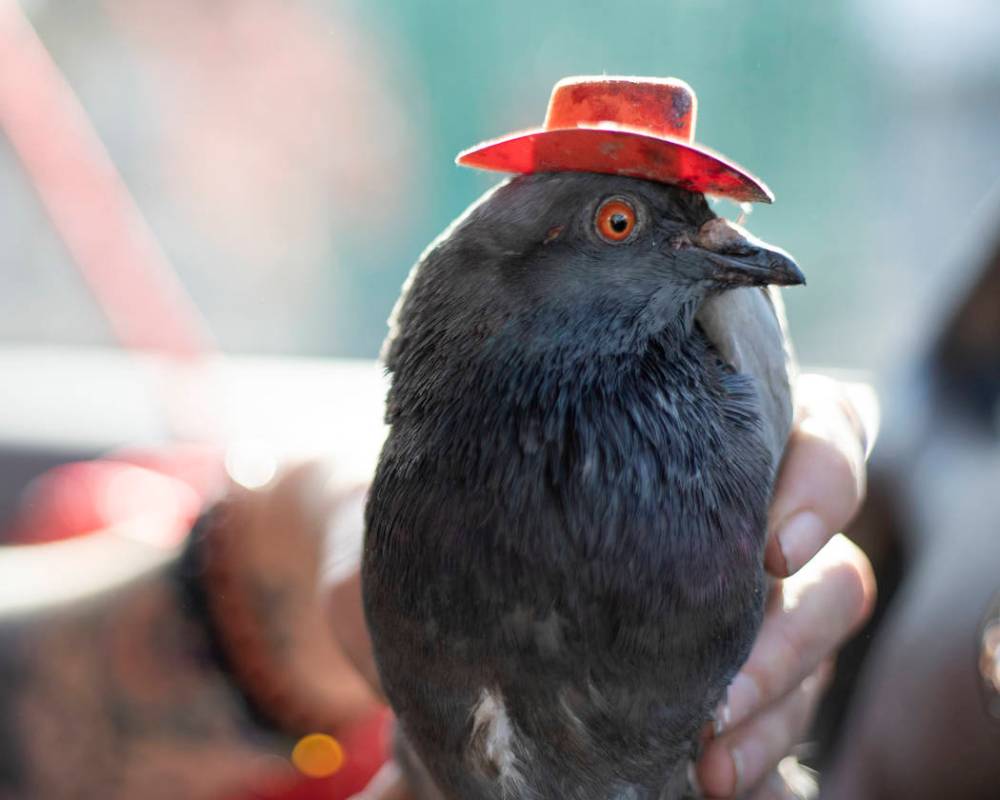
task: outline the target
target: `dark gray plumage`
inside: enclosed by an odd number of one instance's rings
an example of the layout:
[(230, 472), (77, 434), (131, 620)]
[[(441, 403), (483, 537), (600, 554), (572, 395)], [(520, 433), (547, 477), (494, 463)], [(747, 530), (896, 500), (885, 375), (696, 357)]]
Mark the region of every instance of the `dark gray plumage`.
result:
[[(756, 287), (728, 309), (748, 327), (746, 338), (727, 329), (720, 294), (735, 287), (799, 283), (803, 278), (789, 258), (712, 215), (702, 195), (661, 184), (605, 175), (562, 173), (517, 177), (487, 194), (429, 248), (407, 282), (384, 354), (392, 379), (386, 416), (391, 427), (369, 498), (363, 572), (365, 603), (380, 675), (405, 737), (404, 760), (422, 780), (427, 797), (657, 800), (681, 796), (695, 737), (746, 655), (760, 623), (765, 589), (762, 555), (772, 478), (790, 421), (782, 332), (766, 295)], [(637, 223), (628, 240), (615, 244), (602, 240), (593, 226), (597, 208), (609, 197), (622, 197), (636, 209)], [(758, 380), (735, 369), (722, 355), (754, 365)]]

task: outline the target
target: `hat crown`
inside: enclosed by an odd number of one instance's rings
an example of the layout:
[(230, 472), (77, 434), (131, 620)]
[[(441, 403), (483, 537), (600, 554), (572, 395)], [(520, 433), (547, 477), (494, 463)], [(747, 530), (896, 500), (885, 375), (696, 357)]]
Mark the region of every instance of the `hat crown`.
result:
[(693, 142), (697, 110), (697, 101), (693, 89), (684, 81), (674, 78), (646, 78), (597, 76), (568, 78), (557, 83), (552, 92), (544, 127), (549, 130), (583, 127), (602, 127), (611, 124), (644, 130), (659, 136), (664, 136), (687, 142)]
[(626, 176), (673, 185), (692, 192), (701, 192), (740, 201), (771, 202), (774, 196), (759, 178), (694, 140), (697, 105), (695, 93), (687, 83), (675, 78), (587, 76), (563, 79), (553, 89), (544, 126), (520, 131), (481, 143), (460, 153), (455, 161), (463, 166), (510, 173), (527, 174), (573, 171)]

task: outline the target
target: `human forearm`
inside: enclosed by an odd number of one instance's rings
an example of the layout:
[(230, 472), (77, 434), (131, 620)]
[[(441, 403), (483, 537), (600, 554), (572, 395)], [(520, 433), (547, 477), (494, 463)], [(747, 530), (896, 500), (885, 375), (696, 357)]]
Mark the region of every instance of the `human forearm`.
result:
[(68, 607), (42, 608), (0, 622), (0, 668), (4, 678), (0, 692), (0, 716), (4, 726), (0, 756), (0, 787), (15, 796), (44, 798), (209, 797), (259, 779), (276, 767), (262, 758), (279, 744), (251, 719), (240, 696), (214, 657), (203, 621), (188, 614), (173, 562), (129, 583)]
[[(293, 777), (287, 756), (298, 737), (316, 730), (338, 734), (376, 709), (374, 693), (349, 665), (329, 625), (330, 617), (361, 616), (360, 603), (326, 604), (318, 580), (325, 547), (349, 559), (360, 530), (362, 494), (327, 486), (324, 470), (303, 466), (289, 470), (267, 487), (253, 493), (235, 487), (198, 523), (181, 559), (170, 553), (155, 554), (120, 536), (98, 534), (84, 542), (0, 550), (0, 680), (9, 675), (0, 688), (0, 796), (43, 798), (230, 797)], [(56, 574), (64, 573), (73, 587), (60, 587)]]

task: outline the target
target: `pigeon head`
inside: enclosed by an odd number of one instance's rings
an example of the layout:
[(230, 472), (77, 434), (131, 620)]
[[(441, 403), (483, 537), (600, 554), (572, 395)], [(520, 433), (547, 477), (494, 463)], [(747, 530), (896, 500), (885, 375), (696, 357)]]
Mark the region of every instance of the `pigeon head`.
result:
[(390, 370), (407, 341), (423, 340), (425, 353), (431, 338), (454, 354), (497, 341), (514, 342), (525, 353), (552, 350), (589, 355), (640, 351), (652, 339), (673, 331), (678, 337), (689, 333), (698, 309), (708, 297), (735, 287), (801, 284), (804, 277), (789, 256), (712, 213), (703, 195), (665, 184), (618, 176), (573, 172), (520, 175), (488, 192), (433, 243), (417, 266), (396, 312), (386, 355)]

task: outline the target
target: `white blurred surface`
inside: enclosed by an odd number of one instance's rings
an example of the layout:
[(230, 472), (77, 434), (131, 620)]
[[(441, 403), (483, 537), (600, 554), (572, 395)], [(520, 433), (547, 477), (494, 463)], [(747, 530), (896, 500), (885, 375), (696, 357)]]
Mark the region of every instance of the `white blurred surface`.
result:
[[(268, 459), (323, 458), (345, 479), (362, 481), (371, 476), (385, 432), (382, 420), (386, 381), (380, 365), (368, 360), (246, 357), (218, 358), (192, 371), (185, 369), (182, 394), (164, 392), (164, 387), (177, 387), (175, 366), (151, 356), (136, 357), (118, 351), (86, 348), (0, 347), (0, 446), (41, 447), (70, 450), (103, 450), (123, 446), (153, 445), (171, 440), (173, 429), (214, 432), (222, 445), (232, 445), (250, 484), (259, 481)], [(214, 419), (184, 420), (185, 415), (210, 416)]]

